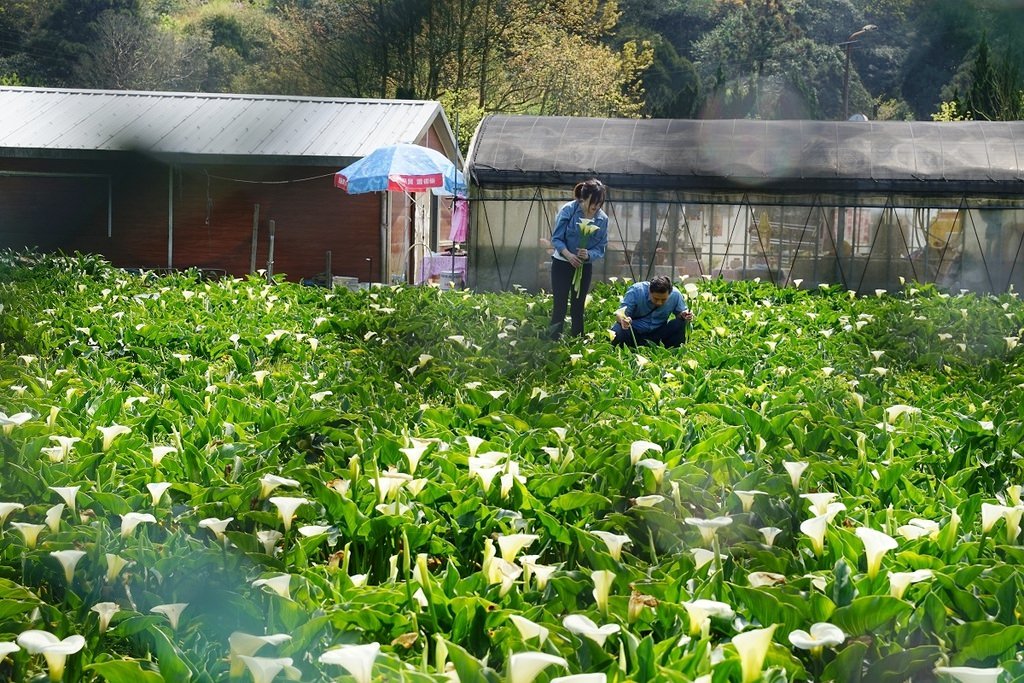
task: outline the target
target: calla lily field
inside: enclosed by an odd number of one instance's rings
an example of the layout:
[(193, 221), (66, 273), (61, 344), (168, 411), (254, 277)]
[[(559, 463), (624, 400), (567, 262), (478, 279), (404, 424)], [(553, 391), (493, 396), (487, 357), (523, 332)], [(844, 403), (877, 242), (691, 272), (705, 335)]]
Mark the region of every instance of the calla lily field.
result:
[(546, 340), (551, 298), (527, 292), (483, 293), (405, 286), (333, 291), (255, 277), (204, 281), (196, 271), (167, 275), (123, 271), (94, 256), (2, 252), (0, 273), (0, 679), (52, 681), (375, 681), (549, 682), (1024, 681), (1024, 548), (1021, 544), (1024, 419), (1024, 307), (1014, 292), (991, 296), (907, 283), (898, 291), (857, 294), (835, 285), (810, 288), (704, 278), (681, 281), (697, 315), (685, 348), (615, 348), (604, 335), (628, 283), (597, 283), (589, 297), (584, 340)]

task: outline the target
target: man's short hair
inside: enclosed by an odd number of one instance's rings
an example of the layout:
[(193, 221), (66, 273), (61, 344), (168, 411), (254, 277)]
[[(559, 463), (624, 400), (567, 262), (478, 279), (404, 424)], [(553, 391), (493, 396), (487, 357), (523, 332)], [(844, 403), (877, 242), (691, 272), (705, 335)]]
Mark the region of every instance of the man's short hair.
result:
[(658, 276), (650, 280), (650, 291), (657, 293), (669, 293), (674, 289), (671, 280), (666, 276)]

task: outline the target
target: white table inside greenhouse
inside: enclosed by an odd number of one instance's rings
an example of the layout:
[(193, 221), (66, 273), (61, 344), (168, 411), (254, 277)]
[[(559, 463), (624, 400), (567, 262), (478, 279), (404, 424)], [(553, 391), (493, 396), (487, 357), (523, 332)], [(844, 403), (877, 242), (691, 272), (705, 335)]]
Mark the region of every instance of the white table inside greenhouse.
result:
[(440, 277), (444, 274), (449, 273), (455, 274), (461, 282), (465, 282), (467, 273), (468, 261), (467, 255), (455, 255), (440, 253), (432, 253), (424, 256), (416, 284), (422, 284), (434, 277)]

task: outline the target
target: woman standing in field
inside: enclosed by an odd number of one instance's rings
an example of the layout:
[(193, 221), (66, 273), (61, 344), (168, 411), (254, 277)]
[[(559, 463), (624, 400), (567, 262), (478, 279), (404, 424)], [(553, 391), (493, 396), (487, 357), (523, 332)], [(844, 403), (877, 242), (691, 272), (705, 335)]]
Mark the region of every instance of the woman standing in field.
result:
[(584, 304), (591, 283), (593, 262), (604, 257), (607, 241), (608, 216), (602, 209), (606, 195), (606, 187), (598, 179), (589, 179), (576, 185), (573, 192), (574, 200), (561, 208), (557, 215), (551, 241), (553, 249), (551, 271), (553, 297), (554, 301), (549, 335), (553, 339), (559, 339), (563, 331), (565, 315), (568, 307), (571, 318), (570, 335), (582, 336), (584, 328)]

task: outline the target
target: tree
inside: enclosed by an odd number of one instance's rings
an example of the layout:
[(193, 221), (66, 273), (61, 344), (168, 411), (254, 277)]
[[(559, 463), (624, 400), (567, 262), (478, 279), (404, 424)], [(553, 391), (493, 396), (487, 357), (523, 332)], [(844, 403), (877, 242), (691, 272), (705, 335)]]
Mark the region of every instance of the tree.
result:
[(968, 82), (965, 96), (958, 101), (958, 109), (974, 120), (1021, 120), (1024, 116), (1024, 108), (1022, 100), (1024, 96), (1024, 84), (1017, 62), (1006, 53), (1001, 58), (995, 58), (991, 55), (986, 37), (984, 34), (976, 49), (976, 54), (970, 69)]
[[(608, 43), (619, 16), (615, 0), (560, 0), (554, 3), (523, 0), (349, 0), (339, 3), (326, 0), (314, 0), (302, 6), (293, 4), (283, 10), (293, 28), (280, 43), (291, 82), (318, 94), (435, 99), (443, 93), (477, 110), (598, 115), (638, 115), (643, 102), (640, 74), (650, 65), (651, 47), (629, 40), (616, 50)], [(474, 108), (466, 99), (469, 92), (477, 94)]]
[(6, 0), (0, 7), (0, 77), (5, 85), (21, 84), (24, 76), (35, 72), (35, 59), (32, 54), (26, 51), (26, 46), (32, 34), (38, 29), (39, 17), (46, 15), (49, 11), (46, 3), (29, 0)]
[(488, 109), (500, 111), (517, 111), (545, 115), (610, 116), (634, 116), (639, 114), (642, 106), (641, 73), (651, 64), (650, 44), (627, 41), (617, 53), (591, 36), (609, 36), (618, 22), (618, 10), (615, 1), (599, 2), (595, 0), (563, 0), (550, 6), (522, 2), (517, 9), (521, 12), (503, 57), (504, 69), (499, 82), (492, 83), (487, 95)]
[(210, 3), (193, 6), (166, 23), (173, 27), (182, 45), (204, 44), (208, 45), (207, 70), (200, 86), (203, 90), (213, 92), (264, 92), (274, 81), (278, 60), (273, 41), (279, 32), (278, 17), (254, 3)]
[(819, 71), (816, 61), (835, 61), (826, 54), (821, 56), (814, 43), (803, 35), (788, 7), (780, 0), (738, 1), (722, 22), (697, 42), (695, 49), (697, 69), (708, 99), (703, 115), (708, 117), (775, 118), (801, 110), (804, 117), (818, 118), (820, 107), (812, 100), (799, 105), (800, 99), (818, 91), (817, 85), (809, 75)]
[(101, 15), (107, 11), (139, 13), (139, 0), (55, 0), (51, 4), (43, 6), (52, 10), (40, 22), (37, 29), (27, 39), (25, 51), (32, 56), (32, 71), (27, 74), (28, 79), (41, 85), (59, 86), (74, 85), (75, 66), (87, 51), (87, 46), (93, 39), (94, 25)]
[(697, 115), (701, 102), (700, 79), (693, 64), (686, 58), (679, 56), (672, 44), (659, 35), (655, 35), (648, 40), (653, 46), (653, 57), (651, 65), (643, 74), (645, 97), (643, 113), (653, 118), (692, 118)]
[(109, 89), (172, 90), (197, 90), (207, 76), (206, 57), (209, 46), (209, 36), (176, 36), (173, 32), (158, 27), (140, 16), (126, 12), (106, 11), (92, 24), (95, 37), (85, 48), (75, 69), (75, 83), (82, 87)]

